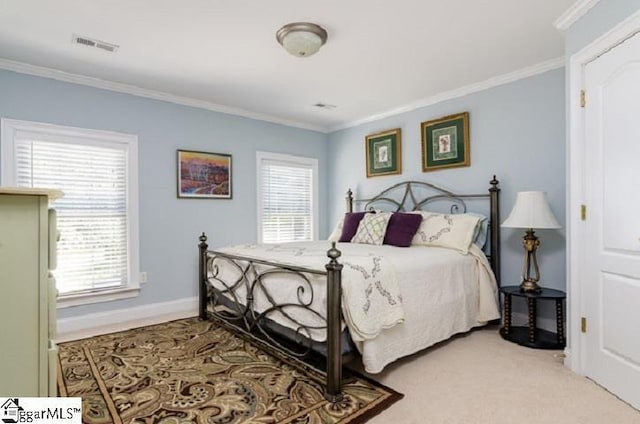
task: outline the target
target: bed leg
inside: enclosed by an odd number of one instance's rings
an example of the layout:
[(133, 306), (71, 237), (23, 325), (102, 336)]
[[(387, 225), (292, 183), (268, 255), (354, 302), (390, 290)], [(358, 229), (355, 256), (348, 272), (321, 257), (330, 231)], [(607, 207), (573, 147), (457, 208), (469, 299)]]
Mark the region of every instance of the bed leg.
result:
[(207, 237), (204, 232), (199, 238), (200, 242), (198, 246), (199, 248), (199, 315), (200, 319), (204, 320), (208, 318), (207, 313), (207, 286), (206, 288), (207, 272), (206, 268), (207, 264), (207, 254), (208, 244), (206, 243)]
[(326, 254), (331, 260), (325, 267), (327, 272), (327, 378), (325, 396), (326, 399), (333, 403), (340, 401), (343, 397), (342, 390), (342, 369), (341, 334), (341, 272), (343, 265), (336, 260), (341, 256), (341, 252), (335, 247), (334, 241), (331, 248)]

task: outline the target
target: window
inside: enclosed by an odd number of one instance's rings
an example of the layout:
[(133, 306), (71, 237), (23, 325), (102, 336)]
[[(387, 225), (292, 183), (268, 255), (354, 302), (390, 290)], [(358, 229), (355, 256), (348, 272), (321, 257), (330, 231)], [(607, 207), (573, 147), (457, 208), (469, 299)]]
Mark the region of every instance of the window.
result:
[(2, 119), (2, 181), (4, 185), (61, 189), (65, 195), (53, 204), (57, 211), (60, 239), (57, 244), (58, 264), (55, 274), (60, 307), (135, 296), (139, 289), (138, 266), (137, 169), (137, 137), (132, 135)]
[(258, 196), (258, 242), (265, 243), (272, 243), (315, 240), (317, 233), (317, 159), (270, 153), (257, 152)]

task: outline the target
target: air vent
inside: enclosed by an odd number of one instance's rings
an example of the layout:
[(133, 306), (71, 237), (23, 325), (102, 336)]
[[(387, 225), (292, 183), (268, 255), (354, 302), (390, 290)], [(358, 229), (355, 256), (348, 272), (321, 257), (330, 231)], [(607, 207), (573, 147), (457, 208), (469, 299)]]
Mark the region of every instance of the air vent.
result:
[(84, 46), (91, 47), (104, 50), (105, 51), (113, 53), (117, 50), (119, 46), (114, 44), (98, 40), (83, 36), (75, 35), (74, 33), (73, 37), (73, 41), (75, 44), (79, 44)]
[(319, 102), (315, 104), (312, 106), (324, 109), (331, 110), (335, 109), (338, 106), (321, 102)]

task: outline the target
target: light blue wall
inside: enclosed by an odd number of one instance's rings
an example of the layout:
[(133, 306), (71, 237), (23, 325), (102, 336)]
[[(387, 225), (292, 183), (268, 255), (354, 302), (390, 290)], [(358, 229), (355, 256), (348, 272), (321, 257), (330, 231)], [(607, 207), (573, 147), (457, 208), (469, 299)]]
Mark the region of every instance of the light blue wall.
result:
[[(319, 159), (320, 230), (325, 228), (327, 196), (326, 179), (327, 146), (325, 134), (108, 91), (0, 70), (0, 117), (127, 133), (138, 135), (139, 147), (140, 269), (147, 272), (149, 282), (143, 286), (140, 296), (134, 299), (64, 309), (59, 311), (59, 317), (66, 317), (175, 300), (197, 295), (197, 237), (204, 230), (210, 237), (209, 246), (216, 247), (228, 244), (255, 241), (257, 236), (256, 189), (256, 151), (260, 150), (312, 157)], [(176, 199), (176, 149), (230, 153), (233, 157), (233, 200)]]
[[(392, 184), (409, 179), (426, 180), (446, 188), (476, 193), (487, 190), (493, 173), (500, 179), (502, 221), (506, 218), (514, 203), (516, 192), (528, 190), (546, 190), (553, 211), (561, 225), (565, 226), (565, 97), (564, 69), (558, 69), (535, 76), (370, 123), (332, 133), (329, 137), (329, 195), (330, 203), (329, 218), (330, 228), (344, 212), (343, 196), (348, 187), (354, 188), (359, 196), (367, 197)], [(470, 112), (471, 166), (425, 173), (421, 171), (421, 145), (420, 122), (464, 111)], [(398, 127), (402, 128), (402, 175), (365, 178), (365, 135)], [(566, 276), (565, 257), (565, 232), (561, 230), (537, 230), (542, 242), (538, 257), (542, 274), (542, 284), (548, 287), (564, 289)], [(522, 231), (504, 228), (502, 232), (502, 285), (518, 285), (523, 263)]]
[[(209, 233), (211, 247), (256, 240), (255, 151), (262, 150), (287, 153), (319, 158), (320, 167), (320, 231), (326, 236), (344, 210), (343, 196), (347, 187), (353, 187), (360, 195), (369, 195), (395, 182), (411, 178), (427, 180), (452, 189), (463, 188), (471, 192), (484, 192), (494, 172), (502, 182), (501, 212), (504, 220), (510, 210), (518, 190), (546, 190), (557, 219), (564, 225), (565, 172), (564, 133), (564, 91), (563, 70), (559, 69), (543, 74), (356, 127), (335, 132), (330, 135), (103, 90), (0, 70), (0, 116), (10, 118), (138, 134), (140, 162), (140, 244), (141, 270), (147, 272), (149, 280), (138, 298), (61, 310), (58, 315), (63, 318), (196, 296), (197, 237), (202, 230)], [(233, 200), (176, 199), (175, 157), (177, 148), (228, 153), (233, 154)], [(471, 149), (471, 167), (421, 173), (420, 122), (462, 111), (470, 111)], [(403, 130), (403, 175), (366, 179), (364, 165), (364, 137), (368, 134), (397, 127)], [(565, 285), (564, 231), (539, 231), (543, 244), (539, 257), (545, 285), (563, 289)], [(520, 230), (503, 229), (503, 284), (517, 284), (523, 258)]]
[(602, 35), (629, 16), (640, 10), (640, 0), (600, 0), (593, 8), (571, 26), (565, 33), (565, 55), (569, 57)]

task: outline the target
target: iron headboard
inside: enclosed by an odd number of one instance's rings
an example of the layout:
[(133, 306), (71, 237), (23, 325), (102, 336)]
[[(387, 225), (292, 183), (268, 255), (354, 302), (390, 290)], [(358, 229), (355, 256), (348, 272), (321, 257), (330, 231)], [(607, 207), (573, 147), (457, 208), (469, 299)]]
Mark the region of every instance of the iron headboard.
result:
[(499, 286), (500, 284), (500, 253), (499, 212), (499, 182), (494, 175), (487, 193), (475, 194), (458, 194), (430, 183), (419, 181), (407, 181), (399, 183), (385, 189), (375, 196), (368, 199), (354, 199), (351, 189), (347, 190), (346, 201), (346, 212), (353, 212), (354, 203), (364, 203), (363, 210), (373, 209), (375, 205), (391, 206), (395, 212), (403, 212), (424, 210), (429, 206), (436, 204), (445, 205), (449, 213), (467, 213), (467, 207), (466, 199), (487, 199), (489, 203), (489, 220), (488, 227), (489, 235), (488, 246), (485, 250)]

